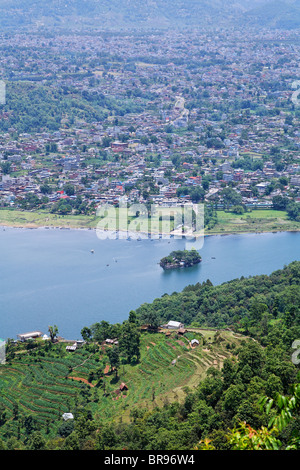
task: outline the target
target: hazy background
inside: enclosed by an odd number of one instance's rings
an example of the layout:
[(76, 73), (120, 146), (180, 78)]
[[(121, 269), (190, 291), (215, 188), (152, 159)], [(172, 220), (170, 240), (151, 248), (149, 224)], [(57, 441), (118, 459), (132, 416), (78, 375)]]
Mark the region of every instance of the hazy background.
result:
[(262, 27), (291, 29), (298, 28), (300, 24), (300, 0), (183, 0), (42, 0), (0, 0), (0, 25), (1, 29), (32, 26), (45, 27), (72, 28), (81, 28), (85, 27), (101, 29), (134, 29), (209, 27), (242, 27), (246, 25)]

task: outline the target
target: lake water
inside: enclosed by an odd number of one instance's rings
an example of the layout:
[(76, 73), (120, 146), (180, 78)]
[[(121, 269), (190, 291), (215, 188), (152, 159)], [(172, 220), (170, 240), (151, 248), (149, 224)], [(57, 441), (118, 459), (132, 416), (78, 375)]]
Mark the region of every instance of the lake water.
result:
[(83, 327), (104, 320), (114, 323), (121, 322), (128, 318), (129, 311), (146, 302), (151, 302), (165, 293), (179, 292), (187, 285), (210, 279), (215, 285), (236, 278), (260, 274), (269, 274), (289, 263), (300, 258), (300, 233), (279, 233), (215, 236), (205, 237), (203, 246), (199, 251), (203, 260), (200, 264), (191, 268), (172, 271), (163, 271), (158, 261), (175, 249), (185, 249), (185, 240), (98, 240), (95, 231), (83, 230), (40, 229), (28, 229), (0, 228), (0, 338), (16, 338), (17, 334), (35, 330), (39, 330), (47, 334), (49, 325), (57, 325), (60, 335), (68, 339), (81, 339), (80, 331)]

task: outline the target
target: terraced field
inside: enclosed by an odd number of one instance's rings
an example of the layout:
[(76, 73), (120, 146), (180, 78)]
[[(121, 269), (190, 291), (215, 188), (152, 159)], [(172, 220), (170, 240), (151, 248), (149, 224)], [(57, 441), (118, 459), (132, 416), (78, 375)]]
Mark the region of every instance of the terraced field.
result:
[[(5, 426), (0, 426), (0, 435), (5, 432), (8, 425), (12, 434), (17, 430), (18, 419), (30, 415), (34, 416), (35, 420), (42, 425), (46, 424), (47, 420), (51, 423), (61, 420), (62, 414), (74, 408), (77, 395), (86, 385), (68, 378), (70, 372), (70, 368), (80, 364), (90, 354), (86, 351), (82, 350), (80, 354), (72, 356), (50, 358), (28, 354), (19, 354), (12, 362), (0, 366), (0, 405), (3, 404), (5, 408), (9, 419)], [(89, 363), (90, 368), (94, 366), (93, 358), (90, 358)]]
[[(8, 432), (12, 435), (17, 435), (19, 419), (29, 415), (33, 416), (42, 427), (48, 426), (48, 432), (55, 434), (57, 428), (61, 425), (63, 412), (75, 412), (77, 404), (85, 396), (89, 397), (89, 406), (94, 416), (104, 421), (114, 420), (128, 422), (130, 418), (130, 412), (136, 407), (153, 408), (169, 402), (183, 400), (187, 390), (196, 387), (204, 377), (209, 367), (221, 368), (224, 359), (232, 354), (232, 348), (228, 349), (226, 345), (239, 344), (240, 340), (228, 331), (218, 332), (196, 330), (180, 338), (175, 331), (169, 337), (163, 333), (142, 333), (141, 346), (141, 361), (137, 364), (121, 363), (117, 378), (114, 371), (108, 371), (109, 362), (103, 347), (98, 346), (95, 351), (86, 345), (74, 352), (66, 352), (64, 344), (54, 345), (48, 355), (42, 351), (29, 351), (18, 354), (8, 363), (0, 366), (0, 408), (2, 404), (7, 412), (6, 423), (0, 427), (0, 436)], [(200, 344), (192, 349), (189, 342), (193, 338), (198, 339)], [(128, 389), (121, 392), (119, 385), (124, 382)]]

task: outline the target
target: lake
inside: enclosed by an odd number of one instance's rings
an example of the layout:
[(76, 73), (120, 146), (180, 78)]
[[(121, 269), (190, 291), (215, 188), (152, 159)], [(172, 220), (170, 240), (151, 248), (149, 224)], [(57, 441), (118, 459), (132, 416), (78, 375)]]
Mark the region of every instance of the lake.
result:
[(300, 233), (276, 233), (211, 236), (205, 237), (203, 247), (199, 250), (203, 261), (198, 265), (190, 268), (165, 271), (158, 264), (161, 258), (175, 249), (185, 249), (184, 239), (158, 240), (99, 240), (94, 230), (38, 229), (30, 229), (0, 228), (0, 338), (16, 338), (17, 334), (35, 330), (39, 330), (47, 334), (49, 325), (57, 325), (60, 335), (70, 340), (82, 339), (80, 332), (83, 327), (104, 320), (114, 323), (121, 322), (128, 318), (129, 311), (166, 293), (180, 292), (185, 286), (209, 279), (216, 285), (242, 276), (246, 277), (261, 274), (268, 274), (299, 258), (300, 252)]

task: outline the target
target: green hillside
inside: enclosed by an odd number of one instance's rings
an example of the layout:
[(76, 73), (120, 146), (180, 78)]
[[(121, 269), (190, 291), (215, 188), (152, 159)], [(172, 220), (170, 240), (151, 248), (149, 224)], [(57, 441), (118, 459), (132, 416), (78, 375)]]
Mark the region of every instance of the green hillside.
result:
[[(300, 449), (299, 431), (300, 415), (299, 366), (295, 360), (294, 341), (300, 337), (299, 293), (300, 273), (300, 262), (295, 262), (272, 274), (238, 279), (214, 287), (209, 280), (201, 285), (189, 286), (183, 292), (163, 297), (150, 304), (145, 304), (136, 312), (130, 311), (128, 319), (121, 324), (111, 325), (105, 321), (83, 328), (81, 333), (86, 342), (74, 351), (67, 350), (68, 343), (34, 340), (24, 343), (9, 341), (6, 353), (6, 363), (0, 366), (0, 448), (4, 449), (127, 450), (185, 450), (208, 448), (220, 450), (249, 449)], [(186, 323), (181, 330), (171, 330), (162, 325), (170, 319)], [(262, 398), (272, 400), (266, 409), (260, 402)], [(63, 421), (63, 413), (72, 413), (73, 419)]]
[[(237, 346), (241, 343), (241, 338), (228, 331), (217, 332), (213, 330), (202, 330), (198, 329), (179, 337), (176, 331), (169, 335), (164, 331), (157, 333), (143, 332), (141, 338), (141, 357), (139, 362), (129, 364), (123, 359), (117, 376), (112, 370), (107, 353), (111, 345), (93, 343), (85, 345), (73, 352), (66, 351), (66, 343), (52, 343), (41, 341), (26, 344), (10, 345), (6, 364), (0, 367), (0, 380), (1, 384), (0, 409), (6, 411), (5, 423), (0, 424), (0, 439), (4, 439), (8, 436), (17, 436), (20, 422), (30, 415), (34, 421), (34, 426), (41, 427), (48, 437), (55, 437), (62, 422), (62, 414), (76, 410), (88, 402), (90, 411), (101, 418), (103, 423), (118, 422), (129, 422), (131, 413), (136, 409), (143, 408), (153, 409), (166, 403), (182, 402), (186, 394), (186, 388), (194, 389), (205, 376), (209, 366), (220, 370), (225, 359), (233, 356), (226, 345)], [(120, 385), (124, 381), (129, 390), (120, 393)], [(189, 342), (197, 338), (200, 344), (193, 348)]]

